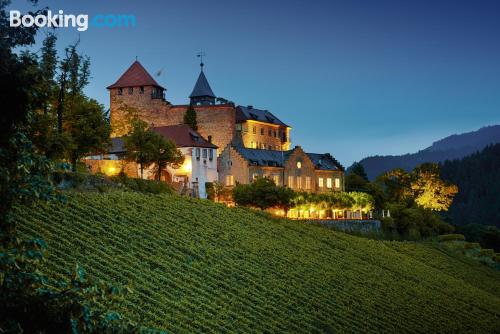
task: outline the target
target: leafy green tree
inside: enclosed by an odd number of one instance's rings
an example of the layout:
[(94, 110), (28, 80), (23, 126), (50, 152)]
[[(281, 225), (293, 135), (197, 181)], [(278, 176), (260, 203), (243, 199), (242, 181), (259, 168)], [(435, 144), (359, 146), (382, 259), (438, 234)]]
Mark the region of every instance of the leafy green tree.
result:
[(67, 118), (64, 124), (64, 129), (69, 138), (70, 142), (68, 146), (68, 156), (72, 164), (74, 172), (76, 170), (76, 166), (79, 159), (92, 153), (101, 153), (105, 151), (109, 144), (111, 131), (110, 126), (105, 116), (104, 109), (98, 102), (92, 99), (88, 99), (80, 96), (79, 98), (74, 100), (74, 105), (67, 115)]
[(131, 126), (131, 132), (124, 137), (124, 141), (126, 152), (126, 157), (128, 160), (136, 162), (140, 167), (140, 175), (142, 180), (144, 178), (143, 173), (144, 169), (150, 166), (154, 162), (155, 154), (155, 146), (154, 144), (156, 133), (152, 132), (144, 121), (137, 119), (133, 119)]
[(237, 205), (248, 206), (260, 208), (262, 210), (274, 207), (280, 207), (287, 210), (290, 206), (292, 195), (293, 193), (288, 190), (282, 189), (283, 187), (276, 186), (273, 181), (267, 178), (259, 178), (250, 184), (237, 184), (233, 190), (233, 199)]
[(184, 115), (184, 120), (183, 118), (184, 124), (186, 124), (194, 130), (196, 131), (198, 130), (197, 121), (196, 111), (192, 105), (189, 105)]
[(439, 173), (439, 165), (431, 163), (427, 163), (418, 166), (413, 170), (411, 175), (412, 177), (411, 188), (413, 191), (416, 204), (424, 208), (436, 211), (447, 211), (453, 201), (454, 197), (458, 191), (457, 186), (446, 182), (441, 179)]
[(276, 205), (276, 207), (282, 209), (284, 212), (285, 217), (290, 209), (291, 209), (292, 205), (292, 200), (295, 196), (295, 192), (291, 189), (287, 187), (277, 186), (276, 193), (277, 200)]
[(170, 164), (173, 168), (178, 168), (184, 161), (184, 156), (180, 150), (178, 150), (174, 142), (168, 139), (157, 133), (152, 132), (151, 137), (151, 145), (152, 149), (151, 154), (151, 162), (155, 163), (156, 171), (156, 177), (159, 182), (161, 179), (161, 174), (164, 169)]
[(388, 202), (404, 203), (411, 203), (413, 200), (413, 193), (411, 189), (411, 175), (401, 168), (397, 168), (381, 175), (377, 177), (376, 182), (383, 188), (387, 198)]
[(345, 178), (345, 183), (346, 191), (365, 191), (369, 188), (368, 184), (369, 184), (368, 178), (363, 166), (357, 162), (350, 167), (348, 172)]

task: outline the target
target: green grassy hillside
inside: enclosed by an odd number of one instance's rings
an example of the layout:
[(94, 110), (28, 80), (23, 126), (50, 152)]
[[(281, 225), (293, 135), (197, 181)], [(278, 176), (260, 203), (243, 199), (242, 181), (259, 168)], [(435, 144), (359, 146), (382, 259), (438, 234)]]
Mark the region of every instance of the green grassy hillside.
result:
[(123, 305), (122, 314), (149, 326), (164, 329), (176, 333), (201, 332), (275, 332), (410, 332), (490, 333), (500, 330), (500, 273), (465, 257), (449, 253), (431, 244), (404, 242), (383, 242), (352, 236), (319, 226), (274, 219), (242, 209), (231, 209), (206, 201), (193, 200), (174, 196), (159, 196), (114, 192), (69, 195), (68, 203), (39, 204), (30, 209), (20, 208), (17, 213), (22, 233), (26, 237), (40, 236), (48, 242), (49, 259), (44, 268), (47, 273), (56, 277), (69, 274), (77, 261), (94, 277), (130, 285), (134, 291)]

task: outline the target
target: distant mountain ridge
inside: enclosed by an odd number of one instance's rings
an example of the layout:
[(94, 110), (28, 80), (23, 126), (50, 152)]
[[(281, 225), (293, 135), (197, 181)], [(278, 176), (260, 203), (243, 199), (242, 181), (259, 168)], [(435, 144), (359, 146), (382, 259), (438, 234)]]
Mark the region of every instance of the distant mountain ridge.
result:
[(478, 130), (461, 134), (455, 134), (434, 142), (431, 146), (415, 153), (400, 155), (375, 156), (364, 158), (360, 162), (364, 167), (369, 179), (374, 179), (379, 175), (389, 170), (400, 167), (406, 170), (411, 170), (419, 164), (427, 162), (442, 162), (446, 160), (459, 159), (483, 149), (490, 144), (500, 143), (500, 125), (482, 127)]

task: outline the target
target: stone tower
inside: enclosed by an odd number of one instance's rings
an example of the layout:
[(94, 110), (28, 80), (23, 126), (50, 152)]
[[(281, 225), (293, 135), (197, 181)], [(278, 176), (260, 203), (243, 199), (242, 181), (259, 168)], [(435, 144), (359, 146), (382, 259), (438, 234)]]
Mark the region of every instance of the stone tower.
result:
[(148, 121), (150, 115), (170, 104), (165, 99), (165, 93), (166, 89), (157, 83), (154, 79), (146, 70), (139, 61), (136, 60), (115, 83), (107, 87), (110, 94), (110, 113), (111, 123), (113, 130), (112, 137), (124, 135), (127, 131), (125, 123), (129, 113), (134, 110), (137, 111), (144, 120)]

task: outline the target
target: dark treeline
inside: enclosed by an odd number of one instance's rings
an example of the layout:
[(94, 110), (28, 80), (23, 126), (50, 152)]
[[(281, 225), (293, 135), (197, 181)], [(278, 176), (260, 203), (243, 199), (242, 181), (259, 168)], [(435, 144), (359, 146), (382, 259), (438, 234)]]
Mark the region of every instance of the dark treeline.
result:
[(485, 148), (482, 152), (476, 153), (459, 160), (447, 161), (441, 164), (440, 172), (443, 179), (457, 185), (459, 190), (447, 214), (454, 225), (478, 224), (487, 225), (495, 225), (498, 229), (500, 226), (500, 144), (496, 144)]
[(457, 226), (457, 231), (466, 235), (467, 239), (480, 242), (483, 246), (500, 250), (500, 143), (486, 147), (483, 151), (471, 155), (459, 160), (446, 161), (440, 165), (440, 172), (442, 178), (458, 186), (459, 191), (445, 216), (445, 220)]

